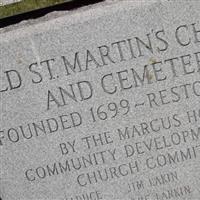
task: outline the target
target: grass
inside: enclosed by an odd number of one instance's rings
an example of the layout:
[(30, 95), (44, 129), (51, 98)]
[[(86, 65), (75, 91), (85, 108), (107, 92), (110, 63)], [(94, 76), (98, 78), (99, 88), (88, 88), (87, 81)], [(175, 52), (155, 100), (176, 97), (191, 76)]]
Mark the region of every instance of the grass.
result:
[(68, 2), (72, 0), (23, 0), (20, 2), (3, 6), (0, 7), (0, 18), (4, 18), (10, 16), (20, 13), (22, 13), (37, 9), (54, 5), (59, 4), (64, 2)]

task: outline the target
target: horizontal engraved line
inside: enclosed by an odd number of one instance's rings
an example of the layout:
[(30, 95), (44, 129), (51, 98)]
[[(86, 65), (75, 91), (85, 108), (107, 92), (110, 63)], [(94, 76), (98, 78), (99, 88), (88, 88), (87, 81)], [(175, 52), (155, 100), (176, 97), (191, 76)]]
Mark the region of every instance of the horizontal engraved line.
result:
[(143, 103), (137, 103), (136, 102), (135, 107), (144, 106), (145, 104), (145, 102), (141, 102)]

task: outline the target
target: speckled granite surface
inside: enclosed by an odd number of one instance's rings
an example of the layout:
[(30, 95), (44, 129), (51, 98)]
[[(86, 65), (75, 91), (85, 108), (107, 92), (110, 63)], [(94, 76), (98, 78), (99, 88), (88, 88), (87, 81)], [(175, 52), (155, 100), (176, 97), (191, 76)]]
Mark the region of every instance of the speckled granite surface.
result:
[(200, 170), (200, 60), (200, 1), (132, 1), (110, 1), (71, 12), (53, 13), (41, 19), (25, 22), (0, 30), (0, 174), (0, 195), (3, 200), (144, 200), (199, 200)]

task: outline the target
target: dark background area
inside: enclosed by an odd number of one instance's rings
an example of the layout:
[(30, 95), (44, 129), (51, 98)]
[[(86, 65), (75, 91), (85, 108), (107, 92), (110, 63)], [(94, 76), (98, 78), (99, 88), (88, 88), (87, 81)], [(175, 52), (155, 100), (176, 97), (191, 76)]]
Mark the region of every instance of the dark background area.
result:
[(0, 28), (1, 28), (14, 24), (18, 23), (23, 20), (34, 19), (41, 17), (53, 11), (57, 11), (72, 10), (88, 5), (93, 4), (104, 1), (105, 0), (72, 0), (74, 1), (64, 3), (50, 7), (44, 8), (21, 14), (5, 18), (1, 19), (0, 20)]

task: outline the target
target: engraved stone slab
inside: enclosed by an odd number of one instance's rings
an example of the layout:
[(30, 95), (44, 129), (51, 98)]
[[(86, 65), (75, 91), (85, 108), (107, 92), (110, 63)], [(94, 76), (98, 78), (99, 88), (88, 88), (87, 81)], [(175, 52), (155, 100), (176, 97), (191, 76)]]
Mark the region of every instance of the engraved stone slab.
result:
[(47, 19), (1, 30), (0, 35), (0, 185), (0, 193), (2, 200), (117, 200), (154, 200), (183, 199), (198, 200), (200, 196), (200, 41), (200, 1), (121, 1), (105, 3), (77, 11), (51, 16)]

